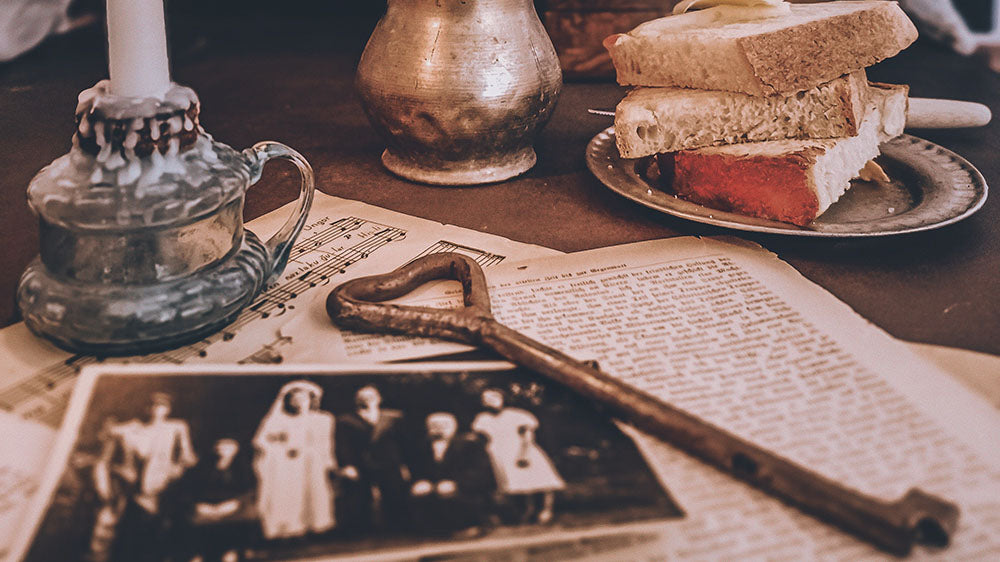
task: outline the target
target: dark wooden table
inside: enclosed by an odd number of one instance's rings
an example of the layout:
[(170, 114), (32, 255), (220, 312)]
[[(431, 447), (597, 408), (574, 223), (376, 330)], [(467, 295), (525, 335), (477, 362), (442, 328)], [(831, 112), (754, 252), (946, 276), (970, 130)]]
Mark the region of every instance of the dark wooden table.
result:
[[(383, 145), (369, 126), (351, 86), (355, 64), (378, 14), (343, 18), (324, 13), (309, 17), (250, 16), (170, 19), (174, 80), (193, 87), (201, 96), (203, 126), (218, 139), (240, 149), (264, 139), (281, 140), (304, 153), (316, 169), (318, 187), (324, 192), (568, 252), (662, 237), (735, 233), (674, 218), (643, 208), (607, 190), (585, 169), (584, 148), (590, 138), (609, 124), (607, 119), (586, 114), (587, 107), (613, 107), (623, 91), (611, 83), (572, 83), (565, 85), (557, 110), (537, 145), (539, 164), (522, 178), (500, 184), (466, 188), (441, 188), (412, 184), (387, 174), (378, 161)], [(900, 338), (1000, 354), (1000, 197), (992, 196), (978, 214), (958, 224), (927, 233), (860, 241), (804, 239), (737, 233), (770, 249), (874, 323)], [(69, 149), (76, 95), (106, 75), (104, 38), (99, 26), (52, 39), (19, 60), (0, 68), (0, 326), (19, 320), (12, 300), (19, 274), (37, 252), (37, 224), (26, 205), (24, 191), (33, 174)], [(989, 71), (983, 60), (963, 58), (933, 43), (920, 41), (901, 55), (870, 70), (873, 80), (910, 84), (912, 95), (962, 99), (986, 103), (1000, 116), (1000, 76)], [(974, 130), (910, 131), (963, 155), (981, 170), (990, 185), (1000, 185), (1000, 120)], [(295, 198), (294, 171), (276, 166), (248, 196), (247, 219), (257, 216)]]

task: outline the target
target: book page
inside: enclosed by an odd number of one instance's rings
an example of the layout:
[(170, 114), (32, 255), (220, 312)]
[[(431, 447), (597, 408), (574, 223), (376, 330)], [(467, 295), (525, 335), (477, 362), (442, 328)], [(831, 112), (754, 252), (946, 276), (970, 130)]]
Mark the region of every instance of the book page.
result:
[[(504, 261), (559, 254), (553, 250), (398, 213), (367, 204), (317, 193), (305, 226), (290, 253), (288, 264), (281, 277), (250, 304), (232, 324), (200, 341), (168, 351), (133, 357), (102, 359), (93, 356), (68, 353), (31, 334), (22, 322), (0, 330), (0, 354), (6, 359), (0, 366), (0, 409), (56, 427), (62, 417), (70, 393), (81, 367), (102, 362), (194, 364), (310, 362), (371, 360), (370, 336), (349, 334), (340, 338), (326, 314), (323, 302), (332, 288), (351, 278), (378, 273), (398, 267), (424, 254), (454, 251), (471, 256), (487, 270)], [(295, 202), (248, 223), (247, 228), (265, 239), (281, 227)], [(467, 350), (467, 346), (444, 342), (416, 341), (402, 344), (410, 355), (427, 356)]]
[[(454, 343), (338, 331), (331, 323), (322, 304), (331, 288), (353, 277), (385, 272), (427, 253), (454, 249), (475, 257), (486, 269), (497, 319), (579, 359), (598, 359), (602, 369), (726, 429), (866, 493), (894, 500), (914, 485), (959, 503), (963, 513), (954, 546), (941, 552), (919, 551), (917, 555), (947, 558), (994, 558), (1000, 556), (1000, 424), (996, 411), (942, 371), (924, 361), (768, 251), (742, 241), (683, 238), (652, 241), (568, 255), (332, 197), (320, 196), (285, 274), (231, 327), (201, 342), (166, 353), (124, 359), (131, 362), (206, 363), (346, 362), (417, 358), (470, 349)], [(718, 558), (878, 558), (881, 553), (687, 457), (670, 446), (640, 435), (641, 447), (689, 517), (664, 526), (663, 552), (671, 557)], [(8, 361), (0, 367), (0, 408), (56, 426), (79, 369), (99, 359), (65, 353), (30, 335), (21, 324), (0, 331), (0, 347)], [(405, 303), (453, 307), (460, 298), (456, 283), (442, 282), (421, 288)], [(272, 231), (284, 218), (281, 209), (248, 225), (262, 236)], [(514, 260), (536, 256), (549, 257), (514, 264)]]
[[(949, 550), (919, 550), (918, 555), (969, 559), (1000, 558), (1000, 416), (991, 405), (852, 311), (849, 307), (767, 251), (741, 241), (674, 238), (498, 266), (488, 273), (495, 315), (503, 323), (580, 360), (597, 360), (603, 370), (725, 429), (865, 493), (893, 501), (913, 486), (959, 503), (962, 511), (961, 525)], [(640, 436), (641, 443), (689, 516), (665, 529), (668, 557), (727, 559), (753, 558), (860, 558), (884, 556), (875, 549), (798, 512), (656, 440)], [(406, 302), (434, 306), (455, 305), (459, 293), (455, 285), (448, 295), (427, 295)]]

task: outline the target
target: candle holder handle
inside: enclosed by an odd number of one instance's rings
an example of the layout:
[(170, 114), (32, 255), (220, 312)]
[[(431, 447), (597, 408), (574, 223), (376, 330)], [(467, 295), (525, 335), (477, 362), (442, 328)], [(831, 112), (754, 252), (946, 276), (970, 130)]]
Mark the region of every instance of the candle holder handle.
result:
[(301, 175), (300, 194), (292, 213), (279, 230), (265, 242), (270, 258), (270, 271), (266, 282), (270, 283), (282, 273), (286, 266), (292, 246), (305, 224), (314, 197), (314, 173), (309, 163), (300, 153), (284, 144), (272, 141), (262, 141), (243, 151), (251, 172), (250, 187), (257, 183), (267, 162), (276, 158), (287, 159), (295, 165)]
[[(40, 255), (23, 273), (18, 289), (18, 305), (29, 329), (71, 351), (104, 355), (133, 355), (166, 349), (202, 339), (237, 319), (285, 270), (293, 243), (303, 228), (315, 194), (313, 170), (301, 154), (278, 142), (261, 142), (242, 152), (216, 141), (200, 127), (200, 102), (193, 90), (174, 84), (162, 98), (142, 98), (112, 94), (109, 81), (102, 81), (81, 93), (72, 150), (38, 173), (28, 186), (28, 200), (40, 221)], [(287, 221), (265, 242), (244, 227), (242, 216), (247, 189), (260, 180), (265, 163), (277, 158), (291, 160), (301, 175), (300, 193)]]

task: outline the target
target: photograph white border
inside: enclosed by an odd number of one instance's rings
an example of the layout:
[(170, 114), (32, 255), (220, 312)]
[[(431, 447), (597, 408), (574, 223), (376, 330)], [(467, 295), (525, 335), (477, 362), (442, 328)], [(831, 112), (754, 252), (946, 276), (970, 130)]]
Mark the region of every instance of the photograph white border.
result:
[[(432, 372), (480, 372), (512, 370), (517, 366), (505, 361), (437, 361), (387, 364), (350, 363), (338, 365), (294, 364), (268, 365), (221, 365), (123, 364), (86, 366), (81, 371), (43, 475), (9, 551), (14, 560), (23, 560), (29, 550), (50, 505), (75, 445), (98, 379), (103, 376), (188, 375), (238, 375), (253, 376), (298, 375), (375, 375)], [(451, 545), (444, 541), (430, 544), (409, 546), (370, 554), (350, 553), (299, 559), (311, 562), (323, 560), (361, 560), (384, 561), (473, 552), (483, 552), (513, 546), (520, 548), (611, 536), (659, 534), (670, 519), (617, 524), (604, 528), (594, 528), (557, 531), (516, 540), (515, 545), (510, 538), (486, 538), (464, 541)], [(634, 441), (634, 436), (625, 430), (622, 435)], [(637, 444), (638, 449), (648, 464), (650, 460)], [(653, 467), (648, 468), (660, 480)]]

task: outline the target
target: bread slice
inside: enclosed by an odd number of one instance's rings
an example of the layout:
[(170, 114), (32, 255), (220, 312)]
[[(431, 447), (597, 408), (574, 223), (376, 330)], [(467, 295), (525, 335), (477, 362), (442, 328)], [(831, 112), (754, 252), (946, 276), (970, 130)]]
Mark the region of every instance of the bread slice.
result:
[(742, 92), (754, 95), (790, 94), (809, 89), (897, 54), (917, 38), (917, 30), (895, 1), (871, 0), (867, 1), (840, 1), (815, 4), (792, 4), (787, 15), (748, 20), (735, 16), (723, 6), (656, 19), (640, 25), (628, 33), (609, 36), (603, 43), (612, 56), (620, 85), (681, 87)]
[[(907, 87), (872, 84), (868, 106), (858, 134), (852, 137), (821, 140), (785, 140), (738, 144), (676, 152), (673, 156), (673, 190), (679, 197), (716, 209), (805, 226), (832, 205), (850, 186), (851, 179), (856, 178), (867, 162), (879, 155), (879, 144), (902, 133), (907, 106)], [(661, 173), (671, 165), (668, 156), (660, 159)]]
[(786, 139), (833, 138), (857, 135), (864, 115), (867, 92), (867, 81), (863, 70), (836, 79), (795, 95), (752, 96), (748, 94), (713, 90), (696, 90), (681, 88), (638, 88), (631, 91), (617, 106), (615, 117), (615, 131), (617, 145), (622, 158), (637, 158), (660, 153), (727, 144)]

